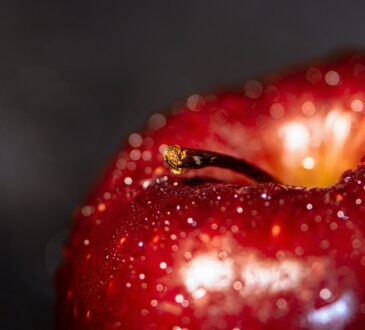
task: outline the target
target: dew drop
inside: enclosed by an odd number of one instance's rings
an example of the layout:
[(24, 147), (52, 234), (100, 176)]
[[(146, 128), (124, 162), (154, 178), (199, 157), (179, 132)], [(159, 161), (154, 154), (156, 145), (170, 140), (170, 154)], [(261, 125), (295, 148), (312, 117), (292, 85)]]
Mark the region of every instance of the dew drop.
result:
[(201, 96), (197, 94), (193, 95), (191, 95), (187, 100), (187, 106), (189, 110), (194, 111), (199, 111), (202, 104), (203, 105), (205, 103), (204, 98)]
[(362, 101), (358, 99), (354, 99), (351, 103), (350, 108), (351, 106), (351, 109), (355, 112), (362, 112), (364, 107), (364, 105)]
[(283, 117), (284, 113), (285, 115), (285, 110), (283, 106), (279, 103), (274, 103), (270, 108), (270, 116), (271, 114), (272, 118), (277, 119)]
[(153, 114), (149, 119), (148, 124), (148, 128), (152, 130), (157, 130), (165, 126), (166, 125), (166, 121), (165, 116), (159, 113), (155, 113), (157, 114)]
[(320, 292), (319, 294), (321, 298), (321, 299), (325, 300), (329, 300), (330, 299), (332, 295), (331, 291), (327, 288), (323, 288)]
[(141, 135), (137, 133), (133, 133), (129, 136), (128, 141), (129, 143), (132, 147), (137, 148), (141, 146), (143, 140)]
[(237, 213), (241, 214), (243, 212), (243, 208), (241, 207), (237, 207), (236, 209)]
[(313, 84), (318, 83), (319, 83), (322, 77), (322, 73), (321, 72), (318, 68), (312, 67), (308, 69), (306, 73), (306, 77), (309, 82)]
[(340, 81), (340, 77), (338, 73), (338, 72), (331, 70), (332, 71), (328, 71), (325, 75), (325, 81), (328, 85), (333, 86), (338, 85)]
[(256, 80), (253, 80), (249, 81), (245, 84), (244, 89), (246, 95), (251, 98), (257, 98), (262, 94), (263, 88), (262, 84), (258, 81)]

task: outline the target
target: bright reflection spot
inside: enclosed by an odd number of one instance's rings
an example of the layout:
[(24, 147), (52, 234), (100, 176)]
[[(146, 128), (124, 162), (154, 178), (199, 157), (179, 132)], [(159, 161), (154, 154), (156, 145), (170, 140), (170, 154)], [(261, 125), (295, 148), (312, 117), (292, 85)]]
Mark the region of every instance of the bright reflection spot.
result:
[(262, 261), (251, 259), (244, 267), (241, 276), (244, 283), (245, 283), (244, 290), (247, 294), (252, 293), (257, 294), (264, 291), (265, 292), (273, 294), (286, 291), (295, 290), (302, 281), (308, 276), (309, 268), (304, 266), (301, 262), (294, 259), (281, 261)]
[(182, 303), (184, 299), (183, 295), (179, 294), (175, 296), (175, 301), (178, 303)]
[(308, 170), (309, 170), (313, 169), (315, 165), (315, 161), (313, 157), (309, 157), (309, 156), (304, 158), (302, 164), (303, 168), (304, 168)]
[(305, 151), (309, 147), (310, 137), (310, 133), (305, 125), (297, 122), (291, 122), (282, 127), (280, 130), (283, 136), (284, 140), (284, 144), (285, 148), (289, 151)]
[[(247, 306), (251, 308), (253, 315), (264, 323), (287, 313), (296, 302), (300, 302), (304, 308), (298, 315), (299, 319), (304, 317), (309, 328), (313, 328), (307, 319), (308, 313), (313, 311), (312, 301), (330, 296), (331, 300), (335, 295), (329, 292), (330, 288), (324, 290), (323, 283), (332, 283), (335, 287), (337, 275), (329, 258), (312, 256), (304, 257), (297, 257), (289, 251), (279, 251), (283, 255), (275, 257), (266, 256), (253, 249), (241, 246), (232, 238), (217, 236), (204, 243), (205, 252), (195, 255), (192, 251), (196, 251), (193, 238), (189, 238), (181, 243), (179, 263), (172, 266), (174, 270), (178, 271), (180, 276), (172, 276), (164, 277), (164, 280), (169, 281), (169, 286), (174, 294), (174, 302), (182, 305), (178, 307), (185, 308), (184, 304), (189, 302), (197, 316), (209, 320), (206, 328), (214, 328), (222, 320), (226, 320), (227, 315), (240, 316)], [(276, 223), (270, 229), (270, 234), (279, 232), (280, 224)], [(184, 292), (179, 291), (183, 285)], [(162, 303), (158, 303), (159, 309)]]
[[(192, 292), (200, 288), (202, 288), (214, 291), (219, 291), (225, 289), (231, 284), (233, 277), (233, 267), (232, 263), (229, 259), (225, 260), (220, 260), (212, 255), (202, 255), (192, 260), (183, 271), (183, 276), (185, 285), (188, 291)], [(199, 295), (201, 294), (197, 293), (195, 294)]]
[[(267, 258), (262, 258), (254, 253), (244, 253), (237, 256), (227, 258), (223, 260), (218, 258), (215, 254), (206, 254), (195, 257), (182, 268), (181, 272), (184, 285), (193, 298), (197, 299), (206, 295), (210, 292), (215, 292), (227, 290), (231, 288), (240, 292), (241, 297), (249, 298), (258, 297), (265, 295), (272, 295), (287, 292), (296, 292), (304, 283), (312, 285), (319, 282), (325, 274), (325, 270), (326, 266), (323, 260), (317, 259), (305, 261), (295, 258), (286, 258), (282, 260)], [(274, 225), (272, 228), (274, 235), (279, 234), (281, 229), (279, 225)]]
[(343, 329), (352, 317), (355, 307), (355, 298), (351, 292), (347, 292), (342, 294), (339, 299), (328, 305), (312, 311), (307, 315), (307, 319), (314, 329), (321, 328), (327, 328), (331, 327), (332, 330), (336, 330)]
[(324, 125), (325, 131), (333, 134), (334, 139), (334, 143), (342, 145), (348, 137), (351, 129), (351, 117), (350, 115), (337, 110), (332, 110), (327, 116)]
[(205, 290), (202, 288), (196, 290), (192, 293), (192, 297), (195, 299), (199, 299), (205, 296), (206, 294), (206, 290)]

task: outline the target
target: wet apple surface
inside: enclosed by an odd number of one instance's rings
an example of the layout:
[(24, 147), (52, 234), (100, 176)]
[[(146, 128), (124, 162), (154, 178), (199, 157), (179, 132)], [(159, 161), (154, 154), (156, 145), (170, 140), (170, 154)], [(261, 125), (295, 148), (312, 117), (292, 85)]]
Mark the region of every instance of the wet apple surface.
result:
[[(119, 153), (99, 184), (77, 214), (71, 236), (64, 253), (64, 261), (57, 275), (57, 328), (62, 329), (353, 329), (363, 329), (365, 322), (365, 243), (364, 239), (365, 193), (365, 165), (360, 161), (365, 152), (365, 84), (365, 59), (359, 56), (349, 56), (327, 64), (318, 64), (263, 84), (257, 81), (249, 81), (239, 91), (206, 96), (192, 95), (167, 118), (160, 114), (151, 116), (145, 132), (131, 134), (126, 147)], [(279, 179), (282, 183), (256, 183), (239, 173), (226, 169), (212, 167), (190, 170), (181, 175), (172, 175), (161, 155), (166, 146), (175, 144), (217, 152), (248, 161)]]

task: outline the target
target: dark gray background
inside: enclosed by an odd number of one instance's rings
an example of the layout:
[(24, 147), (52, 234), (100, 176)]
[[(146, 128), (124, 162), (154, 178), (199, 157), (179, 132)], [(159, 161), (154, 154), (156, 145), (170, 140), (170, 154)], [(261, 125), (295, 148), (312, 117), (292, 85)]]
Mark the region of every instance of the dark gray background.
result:
[(234, 84), (291, 64), (326, 55), (344, 47), (365, 48), (365, 1), (234, 1), (230, 0), (182, 1), (84, 1), (55, 2), (51, 1), (8, 1), (0, 0), (0, 249), (1, 253), (0, 274), (0, 329), (48, 329), (52, 327), (54, 293), (52, 287), (52, 274), (59, 261), (60, 247), (70, 222), (72, 208), (80, 202), (87, 188), (119, 144), (130, 133), (142, 127), (149, 114), (167, 109), (175, 101), (183, 99), (195, 92), (205, 92), (226, 84)]

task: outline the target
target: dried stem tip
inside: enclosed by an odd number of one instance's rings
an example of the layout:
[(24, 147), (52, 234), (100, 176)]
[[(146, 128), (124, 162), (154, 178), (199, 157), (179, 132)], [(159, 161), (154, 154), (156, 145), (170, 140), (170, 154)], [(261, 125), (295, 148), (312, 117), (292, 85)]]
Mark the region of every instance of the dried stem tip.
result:
[(163, 158), (170, 167), (173, 174), (181, 174), (190, 169), (200, 169), (209, 166), (213, 166), (232, 170), (242, 174), (257, 182), (263, 183), (264, 182), (280, 182), (269, 174), (253, 165), (243, 160), (238, 159), (231, 156), (221, 154), (202, 150), (199, 150), (182, 147), (178, 145), (172, 145), (166, 147), (163, 152)]

